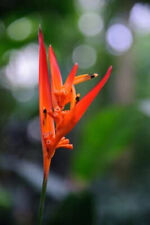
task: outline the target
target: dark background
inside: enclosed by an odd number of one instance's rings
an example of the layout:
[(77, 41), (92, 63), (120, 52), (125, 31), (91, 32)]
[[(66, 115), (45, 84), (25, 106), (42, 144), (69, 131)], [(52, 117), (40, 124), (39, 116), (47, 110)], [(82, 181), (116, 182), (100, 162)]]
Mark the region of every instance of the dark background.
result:
[(81, 225), (150, 225), (150, 219), (150, 1), (116, 0), (61, 0), (29, 0), (0, 0), (0, 7), (0, 225), (31, 225), (36, 224), (39, 201), (42, 182), (42, 154), (39, 125), (38, 110), (38, 42), (37, 38), (39, 24), (41, 24), (44, 35), (46, 46), (51, 44), (55, 50), (64, 81), (74, 62), (79, 62), (78, 74), (95, 72), (101, 74), (98, 78), (86, 83), (78, 85), (77, 89), (83, 97), (100, 79), (105, 73), (109, 65), (113, 66), (112, 76), (102, 91), (88, 110), (83, 118), (68, 136), (75, 147), (73, 151), (62, 149), (57, 150), (52, 162), (47, 192), (43, 224), (48, 225)]

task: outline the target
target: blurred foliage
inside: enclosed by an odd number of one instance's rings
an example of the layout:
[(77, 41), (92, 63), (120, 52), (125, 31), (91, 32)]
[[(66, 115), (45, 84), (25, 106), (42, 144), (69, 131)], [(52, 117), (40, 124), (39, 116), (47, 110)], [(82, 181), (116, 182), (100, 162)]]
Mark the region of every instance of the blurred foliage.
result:
[(91, 193), (87, 192), (82, 192), (79, 194), (72, 194), (65, 199), (59, 207), (59, 209), (57, 209), (52, 218), (47, 224), (56, 225), (68, 225), (72, 224), (73, 225), (80, 224), (85, 225), (89, 225), (93, 224), (94, 218), (93, 201), (93, 197)]
[(0, 207), (3, 208), (7, 208), (11, 207), (12, 204), (10, 199), (9, 192), (8, 192), (4, 190), (3, 191), (1, 187), (0, 192)]
[(109, 108), (102, 109), (100, 113), (98, 113), (91, 118), (86, 124), (83, 129), (82, 139), (74, 160), (74, 164), (73, 171), (77, 177), (81, 177), (88, 180), (92, 179), (96, 176), (103, 172), (110, 167), (111, 163), (119, 157), (121, 153), (127, 149), (132, 142), (134, 137), (135, 137), (136, 131), (138, 127), (137, 121), (139, 121), (140, 115), (137, 110), (131, 107), (107, 107)]
[(0, 189), (0, 225), (6, 224), (8, 225), (12, 224), (12, 220), (14, 225), (15, 223), (15, 221), (13, 221), (12, 210), (12, 201), (10, 195), (10, 193), (6, 191), (1, 188)]
[[(133, 165), (134, 165), (134, 172), (135, 170), (137, 174), (144, 175), (144, 176), (149, 174), (150, 166), (149, 160), (150, 154), (150, 118), (148, 117), (143, 117), (143, 119), (140, 124), (140, 128), (137, 132), (135, 138), (135, 142), (134, 142), (136, 153), (135, 151), (134, 157), (135, 157)], [(139, 121), (138, 122), (139, 124)]]
[[(76, 224), (112, 225), (150, 225), (150, 219), (150, 147), (150, 81), (150, 33), (137, 32), (131, 25), (129, 21), (130, 12), (135, 3), (150, 4), (150, 0), (123, 0), (110, 0), (104, 1), (104, 5), (101, 9), (97, 8), (95, 12), (103, 19), (103, 30), (96, 36), (86, 36), (79, 28), (79, 21), (82, 15), (93, 9), (83, 9), (78, 1), (41, 0), (0, 0), (0, 115), (0, 136), (1, 140), (0, 151), (1, 172), (0, 187), (0, 225), (16, 224), (21, 225), (26, 224), (30, 225), (35, 224), (35, 215), (37, 211), (39, 198), (39, 192), (30, 187), (29, 178), (25, 186), (23, 174), (36, 181), (35, 186), (40, 183), (38, 172), (34, 178), (32, 171), (26, 175), (27, 168), (22, 165), (17, 167), (15, 158), (26, 160), (39, 165), (42, 171), (42, 155), (40, 139), (36, 132), (39, 128), (36, 122), (29, 133), (29, 127), (38, 117), (38, 86), (28, 85), (24, 87), (11, 84), (10, 80), (6, 78), (5, 70), (15, 56), (11, 53), (17, 50), (24, 53), (24, 48), (33, 44), (38, 48), (38, 40), (37, 36), (39, 24), (41, 24), (46, 45), (53, 44), (64, 80), (73, 64), (72, 55), (77, 46), (84, 45), (91, 46), (96, 52), (97, 61), (91, 67), (79, 68), (78, 74), (96, 72), (103, 75), (109, 65), (113, 65), (113, 71), (111, 79), (99, 95), (75, 130), (68, 135), (75, 147), (74, 152), (65, 150), (58, 150), (52, 162), (51, 173), (55, 172), (62, 176), (62, 180), (67, 182), (67, 186), (75, 191), (81, 188), (82, 181), (87, 181), (83, 191), (70, 194), (64, 199), (58, 202), (53, 195), (47, 197), (45, 224), (58, 225)], [(133, 38), (132, 46), (127, 52), (115, 53), (108, 47), (106, 37), (109, 27), (114, 23), (120, 23), (129, 28)], [(28, 36), (21, 40), (14, 40), (8, 33), (8, 27), (15, 22), (18, 22), (13, 31), (18, 37), (25, 29), (19, 21), (25, 18), (31, 22), (32, 30)], [(81, 97), (99, 81), (96, 79), (79, 86), (76, 91), (81, 93)], [(30, 91), (32, 96), (29, 100), (23, 99)], [(12, 65), (14, 77), (13, 81), (18, 78)], [(15, 168), (12, 175), (11, 168)], [(57, 188), (57, 181), (53, 188)], [(3, 157), (7, 160), (4, 164)], [(119, 32), (118, 36), (123, 36)]]

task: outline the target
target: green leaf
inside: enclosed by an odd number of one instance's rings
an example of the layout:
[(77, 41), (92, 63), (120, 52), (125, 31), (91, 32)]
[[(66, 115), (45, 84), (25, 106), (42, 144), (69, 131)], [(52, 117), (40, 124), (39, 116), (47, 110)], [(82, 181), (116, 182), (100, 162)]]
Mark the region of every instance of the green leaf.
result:
[(107, 108), (103, 110), (97, 114), (88, 122), (84, 128), (82, 134), (83, 132), (81, 143), (74, 159), (73, 166), (73, 172), (76, 176), (87, 180), (92, 179), (107, 170), (114, 160), (116, 160), (123, 150), (125, 150), (132, 140), (134, 136), (136, 129), (138, 125), (137, 121), (139, 118), (139, 113), (135, 109), (128, 107), (110, 107), (112, 108)]

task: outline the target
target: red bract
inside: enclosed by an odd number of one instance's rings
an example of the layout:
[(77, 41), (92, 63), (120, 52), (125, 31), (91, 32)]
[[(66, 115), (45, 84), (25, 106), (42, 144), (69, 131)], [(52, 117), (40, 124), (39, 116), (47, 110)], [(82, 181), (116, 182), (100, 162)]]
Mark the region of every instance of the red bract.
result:
[[(98, 76), (96, 73), (91, 75), (87, 74), (76, 76), (78, 65), (77, 63), (74, 65), (64, 84), (63, 84), (61, 75), (60, 71), (52, 46), (49, 47), (49, 57), (51, 73), (51, 82), (49, 79), (47, 60), (46, 52), (44, 44), (43, 37), (41, 30), (39, 32), (39, 105), (40, 117), (41, 133), (43, 153), (44, 167), (44, 174), (46, 178), (48, 176), (49, 168), (51, 160), (57, 148), (64, 147), (69, 149), (73, 149), (73, 145), (69, 143), (69, 139), (65, 139), (65, 135), (70, 132), (83, 115), (96, 96), (103, 87), (107, 81), (111, 73), (112, 67), (110, 67), (105, 75), (101, 81), (85, 96), (80, 100), (80, 94), (76, 94), (75, 85)], [(65, 111), (64, 107), (69, 103), (70, 105), (70, 109)]]

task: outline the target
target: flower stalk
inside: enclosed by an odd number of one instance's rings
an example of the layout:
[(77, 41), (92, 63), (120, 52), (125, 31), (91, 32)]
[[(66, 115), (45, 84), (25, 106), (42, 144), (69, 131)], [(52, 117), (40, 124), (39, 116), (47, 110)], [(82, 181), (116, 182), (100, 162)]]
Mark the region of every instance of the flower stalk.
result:
[(44, 176), (43, 177), (42, 190), (41, 191), (40, 202), (38, 216), (38, 225), (42, 225), (43, 216), (44, 208), (46, 194), (47, 184), (48, 177)]
[[(41, 134), (43, 155), (44, 175), (41, 196), (39, 212), (39, 225), (41, 225), (42, 221), (44, 205), (46, 191), (47, 181), (51, 160), (55, 153), (56, 149), (61, 148), (65, 148), (71, 150), (73, 149), (73, 145), (70, 143), (69, 139), (65, 137), (74, 127), (81, 118), (95, 98), (100, 91), (106, 83), (110, 76), (112, 69), (111, 65), (104, 76), (93, 89), (80, 100), (80, 94), (76, 92), (75, 85), (92, 79), (98, 76), (98, 73), (90, 74), (85, 74), (76, 76), (78, 65), (79, 64), (75, 63), (66, 80), (63, 85), (61, 74), (54, 51), (53, 50), (52, 46), (49, 46), (49, 62), (51, 71), (51, 75), (49, 78), (49, 74), (47, 62), (47, 56), (43, 36), (41, 29), (39, 29), (39, 108), (40, 120)], [(70, 106), (69, 110), (65, 110), (65, 107), (68, 103)]]

